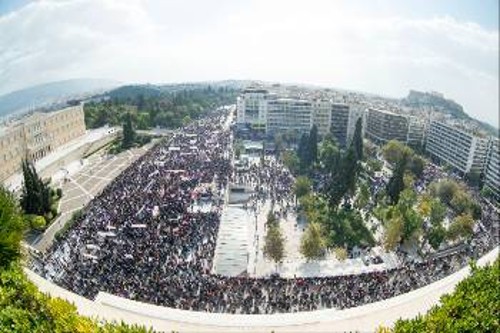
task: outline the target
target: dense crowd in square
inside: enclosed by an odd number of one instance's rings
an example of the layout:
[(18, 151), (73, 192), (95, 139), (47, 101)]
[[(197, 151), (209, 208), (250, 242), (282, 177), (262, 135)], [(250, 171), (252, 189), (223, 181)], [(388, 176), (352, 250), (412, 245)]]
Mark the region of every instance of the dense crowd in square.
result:
[[(224, 126), (226, 113), (215, 113), (175, 132), (172, 138), (158, 144), (135, 162), (92, 200), (63, 240), (56, 242), (44, 257), (34, 264), (34, 269), (46, 278), (67, 289), (92, 299), (101, 291), (135, 300), (186, 310), (254, 314), (305, 311), (328, 308), (349, 308), (397, 296), (441, 279), (467, 265), (470, 259), (479, 257), (498, 245), (498, 214), (487, 203), (482, 201), (482, 219), (477, 224), (471, 241), (440, 256), (434, 256), (419, 262), (407, 258), (402, 266), (390, 270), (353, 275), (286, 279), (277, 276), (254, 278), (246, 276), (230, 277), (213, 274), (211, 270), (221, 214), (224, 207), (224, 194), (230, 182), (252, 184), (257, 190), (249, 204), (253, 210), (258, 200), (269, 199), (291, 210), (293, 178), (279, 162), (267, 162), (263, 168), (252, 166), (246, 175), (234, 173), (231, 161), (231, 131)], [(420, 189), (436, 176), (437, 170), (430, 166), (416, 185)], [(382, 186), (383, 180), (378, 180), (373, 184), (372, 193)], [(194, 209), (201, 202), (210, 206), (208, 210)]]

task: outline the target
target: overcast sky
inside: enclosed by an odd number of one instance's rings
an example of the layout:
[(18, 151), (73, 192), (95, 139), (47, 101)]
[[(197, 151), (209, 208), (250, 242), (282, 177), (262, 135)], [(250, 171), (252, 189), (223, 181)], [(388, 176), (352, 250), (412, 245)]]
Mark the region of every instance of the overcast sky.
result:
[(393, 97), (403, 97), (412, 89), (441, 92), (463, 105), (469, 114), (498, 126), (499, 51), (498, 0), (340, 1), (331, 0), (319, 1), (268, 0), (264, 1), (210, 0), (87, 0), (53, 1), (0, 0), (0, 94), (46, 82), (74, 78), (104, 78), (127, 82), (149, 82), (153, 83), (231, 79), (250, 79), (314, 84), (368, 92)]

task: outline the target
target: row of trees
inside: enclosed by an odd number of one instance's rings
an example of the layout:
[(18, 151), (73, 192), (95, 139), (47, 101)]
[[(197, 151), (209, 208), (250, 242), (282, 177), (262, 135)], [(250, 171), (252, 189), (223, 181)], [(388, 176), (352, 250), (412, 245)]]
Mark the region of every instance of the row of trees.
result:
[(107, 124), (114, 126), (122, 124), (125, 120), (126, 114), (130, 113), (138, 129), (147, 129), (158, 126), (165, 128), (174, 128), (184, 125), (192, 119), (196, 119), (206, 111), (221, 105), (233, 103), (238, 91), (231, 89), (216, 89), (205, 87), (192, 88), (178, 91), (162, 91), (153, 86), (149, 87), (124, 87), (111, 92), (108, 100), (97, 102), (89, 102), (84, 105), (85, 120), (87, 128), (94, 128), (101, 127)]
[(24, 182), (20, 202), (27, 220), (32, 228), (36, 230), (41, 230), (57, 216), (58, 212), (55, 203), (62, 197), (62, 190), (60, 189), (55, 190), (50, 187), (49, 182), (45, 181), (39, 176), (33, 163), (27, 160), (23, 160), (22, 165), (22, 170)]
[[(421, 240), (428, 243), (432, 248), (438, 249), (444, 240), (452, 242), (461, 239), (468, 239), (472, 234), (475, 220), (480, 218), (481, 214), (480, 206), (468, 193), (464, 185), (460, 184), (453, 180), (444, 180), (432, 183), (425, 194), (417, 196), (413, 188), (414, 179), (421, 176), (426, 162), (408, 147), (397, 141), (390, 141), (382, 149), (383, 156), (393, 168), (393, 174), (389, 181), (386, 190), (382, 195), (377, 208), (374, 213), (383, 224), (385, 229), (384, 244), (387, 249), (393, 249), (400, 244), (411, 241), (417, 242)], [(447, 229), (443, 224), (445, 219), (449, 214), (452, 219)]]

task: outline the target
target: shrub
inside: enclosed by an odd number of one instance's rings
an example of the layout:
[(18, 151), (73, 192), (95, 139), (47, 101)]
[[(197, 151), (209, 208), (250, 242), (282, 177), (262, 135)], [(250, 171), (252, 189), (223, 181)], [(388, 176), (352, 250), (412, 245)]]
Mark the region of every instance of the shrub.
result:
[(43, 216), (34, 215), (30, 215), (29, 221), (30, 225), (31, 228), (37, 230), (43, 230), (46, 228), (47, 224), (47, 222)]
[(401, 320), (397, 321), (394, 328), (394, 332), (500, 332), (500, 323), (499, 319), (500, 311), (500, 278), (500, 259), (497, 258), (491, 266), (487, 266), (483, 268), (478, 268), (471, 263), (472, 275), (459, 283), (453, 293), (441, 297), (439, 306), (434, 306), (427, 314), (408, 320)]

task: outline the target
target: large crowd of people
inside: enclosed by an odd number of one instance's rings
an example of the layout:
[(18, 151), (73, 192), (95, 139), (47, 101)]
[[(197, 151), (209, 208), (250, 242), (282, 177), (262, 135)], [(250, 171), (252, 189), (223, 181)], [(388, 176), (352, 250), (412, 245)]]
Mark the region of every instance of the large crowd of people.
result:
[[(247, 175), (233, 173), (231, 161), (231, 132), (225, 126), (226, 114), (216, 113), (176, 132), (170, 139), (158, 144), (135, 162), (91, 201), (64, 239), (55, 243), (34, 269), (51, 281), (85, 297), (93, 298), (101, 291), (136, 300), (180, 309), (215, 312), (255, 314), (306, 311), (327, 308), (348, 308), (393, 297), (436, 281), (460, 269), (472, 258), (478, 258), (498, 244), (498, 238), (491, 233), (498, 225), (498, 215), (484, 203), (482, 218), (471, 241), (465, 246), (420, 262), (406, 262), (400, 267), (384, 271), (352, 275), (287, 279), (274, 276), (266, 278), (254, 278), (246, 276), (228, 277), (212, 273), (211, 268), (225, 192), (229, 181), (254, 184), (257, 188), (256, 195), (266, 196), (282, 206), (288, 206), (290, 189), (292, 185), (291, 177), (274, 163), (260, 169), (253, 167)], [(194, 209), (201, 202), (210, 209), (201, 210)], [(259, 192), (259, 186), (268, 186), (267, 192)]]

